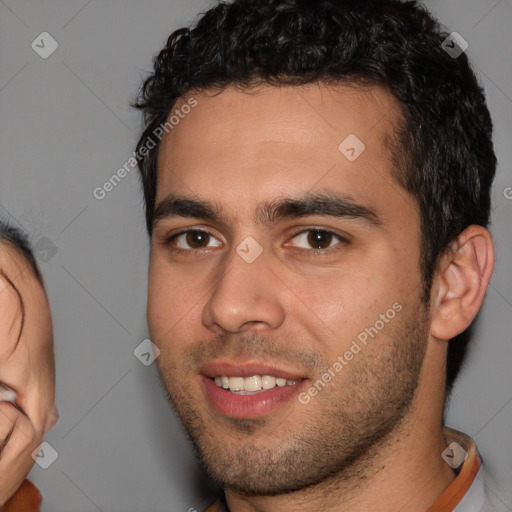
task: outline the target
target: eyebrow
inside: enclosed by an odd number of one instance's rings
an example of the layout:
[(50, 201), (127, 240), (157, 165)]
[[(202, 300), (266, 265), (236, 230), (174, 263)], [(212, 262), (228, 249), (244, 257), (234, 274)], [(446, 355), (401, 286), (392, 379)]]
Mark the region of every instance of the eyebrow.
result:
[[(317, 215), (343, 218), (360, 219), (372, 227), (379, 227), (383, 224), (381, 218), (375, 209), (356, 203), (349, 195), (337, 195), (326, 192), (306, 193), (299, 197), (287, 197), (265, 202), (259, 205), (253, 215), (253, 222), (269, 226), (281, 220), (292, 218), (298, 218)], [(222, 224), (228, 224), (217, 204), (204, 200), (180, 195), (170, 194), (159, 203), (154, 210), (153, 227), (161, 220), (176, 216), (181, 217), (202, 219)]]

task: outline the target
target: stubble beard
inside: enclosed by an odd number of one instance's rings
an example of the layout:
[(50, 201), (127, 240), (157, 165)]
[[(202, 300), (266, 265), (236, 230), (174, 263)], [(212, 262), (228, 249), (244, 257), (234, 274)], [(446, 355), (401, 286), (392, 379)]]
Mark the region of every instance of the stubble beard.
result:
[[(278, 423), (270, 419), (241, 420), (218, 418), (216, 423), (191, 393), (184, 377), (186, 365), (168, 365), (159, 361), (159, 370), (169, 400), (193, 444), (201, 464), (218, 484), (247, 496), (269, 496), (293, 492), (354, 477), (358, 473), (364, 473), (372, 458), (371, 454), (399, 429), (410, 408), (417, 389), (428, 338), (428, 310), (422, 302), (417, 309), (392, 320), (375, 339), (369, 339), (367, 344), (319, 394), (303, 405), (297, 400), (292, 413)], [(261, 355), (254, 352), (267, 352), (272, 343), (254, 339), (243, 345), (248, 355)], [(326, 368), (326, 359), (308, 353), (301, 358), (311, 366)]]

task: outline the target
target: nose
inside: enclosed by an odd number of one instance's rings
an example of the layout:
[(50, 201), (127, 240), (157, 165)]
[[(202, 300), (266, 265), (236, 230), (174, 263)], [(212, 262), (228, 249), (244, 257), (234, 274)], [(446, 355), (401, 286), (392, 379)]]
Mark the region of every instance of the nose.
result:
[(268, 263), (264, 251), (252, 264), (245, 261), (234, 249), (227, 257), (221, 274), (208, 300), (203, 309), (202, 318), (204, 325), (213, 330), (220, 329), (233, 333), (237, 333), (249, 329), (263, 330), (278, 328), (285, 320), (285, 310), (280, 299), (281, 288), (278, 281), (268, 267)]

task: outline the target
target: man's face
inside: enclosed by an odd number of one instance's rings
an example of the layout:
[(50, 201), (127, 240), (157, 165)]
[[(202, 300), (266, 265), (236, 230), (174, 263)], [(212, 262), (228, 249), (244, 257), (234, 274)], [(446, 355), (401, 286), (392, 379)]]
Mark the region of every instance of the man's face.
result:
[[(185, 110), (186, 97), (173, 108), (187, 113), (163, 139), (159, 154), (155, 225), (153, 234), (149, 284), (148, 320), (152, 339), (162, 352), (156, 361), (170, 398), (207, 468), (225, 486), (249, 494), (277, 494), (315, 484), (341, 472), (401, 423), (416, 389), (428, 338), (428, 313), (421, 302), (419, 213), (413, 201), (391, 176), (391, 140), (394, 126), (400, 115), (393, 99), (379, 87), (363, 91), (355, 87), (314, 85), (301, 87), (261, 87), (248, 93), (230, 88), (216, 94), (191, 94), (198, 104)], [(218, 215), (212, 216), (190, 201), (207, 202)], [(302, 203), (276, 208), (267, 207), (287, 199)]]

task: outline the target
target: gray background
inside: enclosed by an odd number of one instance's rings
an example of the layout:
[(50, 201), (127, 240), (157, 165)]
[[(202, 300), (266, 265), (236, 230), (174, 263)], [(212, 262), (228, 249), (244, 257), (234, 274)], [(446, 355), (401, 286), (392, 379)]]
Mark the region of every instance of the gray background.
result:
[[(210, 4), (199, 0), (104, 1), (94, 0), (6, 0), (0, 2), (0, 93), (1, 153), (0, 214), (28, 230), (39, 254), (54, 315), (57, 374), (57, 402), (62, 418), (46, 439), (58, 453), (58, 459), (46, 470), (36, 465), (29, 476), (44, 493), (42, 512), (103, 511), (187, 511), (193, 507), (200, 510), (211, 500), (212, 489), (207, 487), (189, 447), (161, 391), (155, 365), (145, 367), (132, 353), (147, 335), (145, 316), (148, 249), (143, 217), (143, 199), (135, 170), (100, 201), (93, 196), (93, 190), (103, 185), (131, 156), (140, 130), (139, 114), (128, 107), (151, 64), (151, 58), (164, 44), (171, 31), (191, 21)], [(508, 0), (452, 0), (426, 3), (451, 30), (459, 32), (470, 44), (467, 52), (484, 84), (495, 126), (495, 145), (500, 164), (493, 192), (493, 230), (497, 251), (497, 265), (467, 364), (455, 388), (448, 415), (449, 424), (473, 436), (497, 484), (492, 489), (512, 511), (512, 385), (510, 332), (512, 313), (511, 230), (512, 200), (505, 197), (511, 185), (512, 69), (510, 58), (512, 43), (512, 3)], [(30, 45), (45, 30), (58, 41), (59, 47), (47, 60), (40, 57)]]

